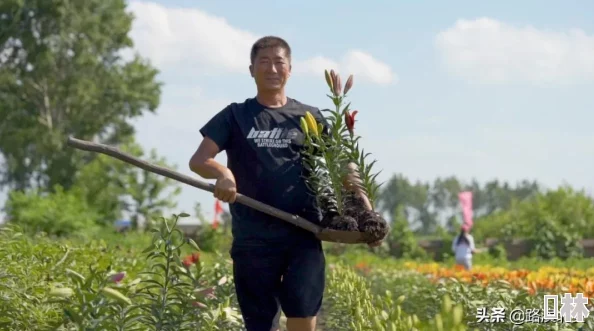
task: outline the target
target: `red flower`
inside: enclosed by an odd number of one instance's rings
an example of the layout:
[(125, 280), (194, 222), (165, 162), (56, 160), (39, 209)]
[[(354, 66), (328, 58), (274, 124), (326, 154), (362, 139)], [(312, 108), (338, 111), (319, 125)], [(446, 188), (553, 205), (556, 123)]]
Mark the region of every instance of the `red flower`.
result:
[(355, 117), (358, 112), (357, 110), (356, 110), (351, 113), (347, 112), (345, 114), (345, 120), (347, 128), (351, 134), (353, 134), (355, 121)]
[(199, 257), (200, 257), (198, 252), (196, 252), (192, 254), (185, 257), (182, 263), (186, 267), (188, 267), (195, 263), (196, 263), (199, 261)]

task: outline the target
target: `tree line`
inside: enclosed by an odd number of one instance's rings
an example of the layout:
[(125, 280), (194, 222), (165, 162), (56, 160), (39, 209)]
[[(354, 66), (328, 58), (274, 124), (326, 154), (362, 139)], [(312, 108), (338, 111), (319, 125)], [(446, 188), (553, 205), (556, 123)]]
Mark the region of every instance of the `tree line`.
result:
[(434, 233), (440, 224), (450, 228), (458, 224), (457, 218), (461, 217), (459, 205), (458, 194), (463, 191), (473, 191), (473, 211), (475, 219), (490, 215), (497, 211), (509, 209), (513, 201), (521, 201), (534, 196), (542, 191), (542, 186), (535, 181), (525, 180), (513, 184), (495, 179), (482, 184), (475, 180), (465, 182), (454, 176), (442, 178), (437, 178), (431, 182), (425, 181), (412, 181), (401, 174), (396, 174), (383, 184), (377, 206), (378, 210), (385, 213), (391, 217), (397, 209), (402, 208), (404, 216), (419, 233), (424, 234)]

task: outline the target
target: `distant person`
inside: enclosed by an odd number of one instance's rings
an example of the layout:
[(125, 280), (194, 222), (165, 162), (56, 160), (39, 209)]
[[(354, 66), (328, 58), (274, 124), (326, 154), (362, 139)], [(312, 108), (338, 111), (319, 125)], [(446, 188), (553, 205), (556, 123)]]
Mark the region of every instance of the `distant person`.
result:
[(470, 233), (470, 226), (467, 224), (462, 225), (460, 234), (455, 238), (452, 244), (452, 249), (455, 254), (456, 265), (462, 265), (466, 270), (470, 270), (472, 265), (472, 256), (477, 252), (475, 246), (473, 237)]

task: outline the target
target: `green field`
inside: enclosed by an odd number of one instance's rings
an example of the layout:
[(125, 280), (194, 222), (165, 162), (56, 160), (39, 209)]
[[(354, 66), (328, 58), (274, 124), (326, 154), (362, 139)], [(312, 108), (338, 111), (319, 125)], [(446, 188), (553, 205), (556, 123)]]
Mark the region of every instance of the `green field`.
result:
[[(42, 235), (28, 235), (11, 226), (3, 227), (0, 237), (0, 262), (3, 267), (0, 273), (0, 329), (8, 330), (241, 330), (242, 322), (234, 295), (230, 260), (224, 246), (211, 252), (198, 251), (199, 244), (183, 239), (170, 221), (146, 233), (105, 233), (93, 239), (86, 237), (52, 238)], [(479, 307), (542, 307), (542, 296), (529, 296), (525, 290), (512, 288), (508, 283), (494, 281), (487, 286), (463, 283), (452, 278), (436, 283), (421, 273), (406, 268), (406, 261), (381, 256), (361, 247), (340, 247), (329, 243), (326, 247), (328, 259), (327, 290), (320, 318), (320, 330), (507, 330), (513, 328), (510, 323), (477, 323), (476, 312)], [(524, 324), (514, 330), (542, 330), (563, 329), (562, 325)], [(194, 252), (200, 252), (196, 263), (186, 266), (183, 261)], [(111, 276), (125, 271), (123, 279), (116, 283)], [(545, 263), (532, 261), (532, 267), (537, 268)], [(564, 326), (569, 329), (576, 329), (576, 323)], [(593, 329), (591, 321), (583, 330)], [(343, 250), (343, 254), (335, 255), (337, 250)]]

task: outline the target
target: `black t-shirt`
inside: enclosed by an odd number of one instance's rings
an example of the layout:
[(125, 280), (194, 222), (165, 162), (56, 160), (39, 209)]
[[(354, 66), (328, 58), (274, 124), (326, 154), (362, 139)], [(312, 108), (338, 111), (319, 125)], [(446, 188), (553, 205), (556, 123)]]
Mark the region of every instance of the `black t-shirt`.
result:
[[(316, 224), (321, 220), (321, 214), (316, 204), (315, 197), (305, 184), (306, 171), (301, 163), (301, 151), (303, 147), (304, 135), (300, 126), (300, 119), (308, 111), (328, 130), (327, 123), (317, 108), (303, 104), (296, 100), (289, 98), (283, 107), (275, 108), (268, 108), (262, 105), (253, 97), (242, 103), (232, 103), (217, 114), (200, 130), (201, 134), (210, 138), (227, 154), (227, 166), (232, 172), (236, 180), (237, 192), (291, 214), (296, 214)], [(235, 243), (257, 241), (280, 242), (303, 235), (310, 235), (306, 231), (287, 222), (238, 203), (230, 204), (232, 220), (232, 231)]]

